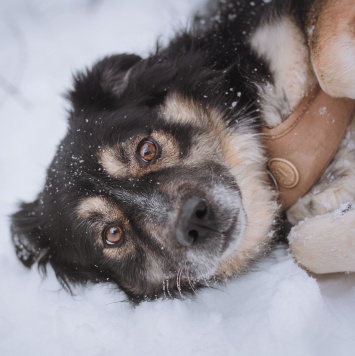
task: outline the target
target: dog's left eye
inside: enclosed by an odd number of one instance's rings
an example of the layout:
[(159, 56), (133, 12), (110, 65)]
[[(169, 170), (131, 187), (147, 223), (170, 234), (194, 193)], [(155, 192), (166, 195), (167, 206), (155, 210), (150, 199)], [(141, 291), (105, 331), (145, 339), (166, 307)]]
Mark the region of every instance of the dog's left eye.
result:
[(158, 145), (154, 140), (150, 139), (146, 139), (142, 141), (141, 141), (137, 149), (137, 153), (140, 159), (147, 163), (149, 163), (153, 161), (157, 156), (159, 150)]
[(122, 242), (124, 233), (122, 227), (118, 225), (114, 225), (114, 226), (107, 226), (103, 232), (103, 239), (106, 246), (111, 247), (115, 246)]

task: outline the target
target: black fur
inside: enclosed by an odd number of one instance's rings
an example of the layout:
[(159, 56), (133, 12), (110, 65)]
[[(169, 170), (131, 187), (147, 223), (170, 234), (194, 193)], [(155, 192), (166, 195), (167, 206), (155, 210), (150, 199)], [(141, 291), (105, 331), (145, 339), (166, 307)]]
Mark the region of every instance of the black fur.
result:
[[(72, 106), (69, 116), (69, 127), (67, 135), (59, 145), (57, 152), (48, 170), (44, 189), (33, 203), (22, 203), (19, 211), (12, 216), (12, 235), (18, 257), (28, 267), (37, 262), (44, 271), (46, 264), (50, 263), (63, 286), (70, 290), (70, 283), (103, 282), (113, 282), (126, 292), (129, 298), (134, 301), (153, 299), (163, 294), (168, 297), (179, 295), (205, 285), (204, 281), (183, 279), (179, 286), (174, 278), (169, 278), (166, 286), (148, 286), (142, 268), (146, 262), (148, 249), (158, 260), (161, 253), (160, 246), (149, 237), (138, 221), (131, 224), (136, 236), (135, 253), (114, 264), (105, 260), (102, 249), (91, 241), (92, 230), (80, 224), (72, 209), (83, 197), (102, 196), (118, 204), (128, 217), (140, 216), (144, 212), (120, 196), (120, 204), (117, 200), (122, 191), (133, 192), (133, 188), (144, 196), (157, 193), (162, 201), (171, 199), (156, 187), (152, 188), (150, 181), (165, 183), (174, 178), (185, 184), (190, 176), (208, 187), (214, 179), (236, 190), (235, 183), (223, 166), (212, 162), (201, 163), (198, 169), (184, 171), (180, 166), (178, 173), (182, 178), (175, 178), (176, 172), (171, 168), (147, 174), (138, 182), (115, 180), (103, 171), (94, 153), (101, 145), (114, 145), (138, 134), (148, 137), (156, 129), (174, 136), (180, 147), (180, 159), (187, 155), (193, 139), (200, 132), (188, 125), (166, 122), (159, 115), (158, 108), (164, 101), (169, 92), (177, 92), (185, 98), (191, 98), (207, 111), (216, 108), (223, 111), (225, 123), (232, 128), (243, 123), (252, 131), (257, 131), (261, 121), (256, 85), (272, 79), (267, 64), (254, 54), (248, 44), (247, 39), (252, 30), (265, 21), (272, 21), (284, 12), (293, 12), (302, 24), (303, 18), (303, 9), (308, 6), (308, 1), (272, 1), (268, 3), (259, 0), (249, 1), (222, 1), (211, 11), (214, 15), (196, 16), (193, 29), (179, 33), (166, 48), (157, 49), (156, 53), (145, 59), (133, 54), (124, 54), (107, 57), (99, 61), (91, 68), (75, 75), (73, 89), (67, 94)], [(235, 100), (239, 100), (239, 111), (229, 109)], [(211, 179), (202, 176), (202, 172), (211, 172)], [(165, 250), (164, 262), (172, 257)], [(93, 220), (102, 218), (94, 215)]]

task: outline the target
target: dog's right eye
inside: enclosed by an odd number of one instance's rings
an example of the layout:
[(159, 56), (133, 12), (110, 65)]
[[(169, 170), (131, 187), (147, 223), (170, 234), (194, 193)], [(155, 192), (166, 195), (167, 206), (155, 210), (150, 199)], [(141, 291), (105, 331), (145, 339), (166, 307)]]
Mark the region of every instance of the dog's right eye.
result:
[(124, 233), (122, 228), (118, 225), (112, 225), (105, 228), (102, 235), (103, 235), (103, 240), (106, 246), (109, 247), (113, 247), (118, 245), (123, 242)]

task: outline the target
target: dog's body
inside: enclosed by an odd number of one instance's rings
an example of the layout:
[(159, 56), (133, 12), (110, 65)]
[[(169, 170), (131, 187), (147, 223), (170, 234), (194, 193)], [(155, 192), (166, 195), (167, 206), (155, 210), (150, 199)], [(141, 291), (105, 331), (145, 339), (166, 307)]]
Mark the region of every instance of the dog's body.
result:
[[(354, 97), (354, 84), (339, 66), (345, 51), (352, 52), (353, 48), (338, 51), (337, 74), (330, 79), (326, 71), (333, 72), (334, 67), (324, 65), (323, 28), (328, 24), (321, 15), (332, 6), (332, 1), (224, 1), (209, 10), (206, 16), (196, 17), (194, 30), (177, 35), (167, 46), (145, 60), (133, 55), (118, 55), (105, 58), (89, 70), (76, 76), (73, 90), (68, 94), (73, 106), (70, 114), (68, 134), (61, 143), (49, 169), (45, 188), (33, 203), (23, 204), (21, 210), (13, 216), (13, 237), (18, 256), (27, 267), (36, 261), (43, 267), (49, 262), (64, 285), (70, 282), (114, 282), (134, 301), (179, 295), (207, 284), (212, 280), (220, 281), (246, 271), (254, 261), (268, 251), (275, 234), (280, 211), (276, 193), (270, 183), (266, 171), (267, 156), (260, 131), (262, 126), (274, 127), (282, 123), (317, 82), (332, 95)], [(295, 225), (292, 245), (296, 258), (309, 269), (320, 251), (301, 249), (311, 221), (312, 233), (319, 238), (332, 222), (331, 212), (341, 205), (355, 201), (355, 145), (350, 144), (355, 134), (354, 122), (334, 159), (316, 185), (288, 211), (289, 218)], [(338, 230), (345, 247), (354, 240), (348, 230)], [(354, 211), (349, 203), (343, 218), (355, 224)], [(313, 220), (301, 221), (319, 215), (326, 219), (314, 227)], [(329, 244), (323, 246), (321, 241), (316, 248), (329, 250)], [(353, 9), (349, 0), (342, 0), (349, 5), (349, 14)], [(341, 92), (336, 81), (343, 83)], [(349, 71), (355, 71), (355, 61)]]

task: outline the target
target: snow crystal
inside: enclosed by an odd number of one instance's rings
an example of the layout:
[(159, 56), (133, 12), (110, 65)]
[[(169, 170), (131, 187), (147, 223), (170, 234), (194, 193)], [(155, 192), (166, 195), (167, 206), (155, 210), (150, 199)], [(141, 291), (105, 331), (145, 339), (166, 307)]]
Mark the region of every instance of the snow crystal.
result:
[(327, 112), (327, 107), (324, 106), (319, 108), (319, 112), (320, 116), (324, 116)]
[(308, 30), (308, 34), (311, 38), (312, 37), (314, 32), (315, 26), (313, 25), (309, 27)]
[(348, 168), (346, 167), (350, 167), (351, 164), (349, 160), (344, 159), (343, 162), (343, 167)]
[(331, 210), (332, 204), (330, 202), (326, 201), (321, 201), (321, 205), (325, 208), (329, 210), (330, 208)]
[(303, 84), (306, 83), (307, 78), (306, 77), (304, 70), (300, 69), (296, 69), (298, 70), (294, 70), (294, 74), (298, 81)]
[(354, 208), (354, 205), (350, 203), (344, 203), (339, 206), (339, 208), (334, 211), (334, 216), (333, 214), (334, 219), (336, 219), (342, 216), (347, 212)]

